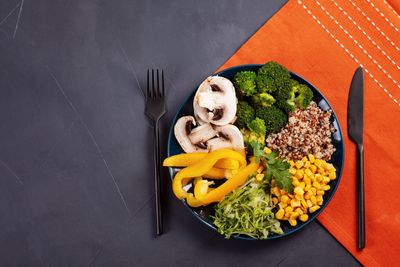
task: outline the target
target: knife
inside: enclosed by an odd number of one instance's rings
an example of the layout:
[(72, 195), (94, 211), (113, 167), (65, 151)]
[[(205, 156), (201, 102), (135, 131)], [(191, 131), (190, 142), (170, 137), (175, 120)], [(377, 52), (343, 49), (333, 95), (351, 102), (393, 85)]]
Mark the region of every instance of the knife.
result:
[(362, 250), (365, 246), (365, 212), (364, 189), (364, 150), (363, 143), (364, 121), (364, 76), (362, 67), (359, 67), (355, 72), (351, 83), (348, 101), (348, 134), (350, 138), (357, 146), (357, 183), (358, 205), (358, 248)]

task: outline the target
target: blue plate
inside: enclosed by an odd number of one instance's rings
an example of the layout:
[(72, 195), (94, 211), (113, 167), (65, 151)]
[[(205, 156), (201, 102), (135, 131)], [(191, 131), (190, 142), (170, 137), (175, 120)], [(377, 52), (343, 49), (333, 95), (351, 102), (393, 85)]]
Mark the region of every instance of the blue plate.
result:
[[(336, 149), (330, 161), (335, 167), (337, 171), (337, 179), (330, 182), (331, 189), (324, 194), (324, 202), (320, 209), (317, 212), (309, 214), (309, 220), (304, 223), (299, 222), (296, 227), (290, 226), (287, 221), (281, 221), (281, 224), (284, 234), (280, 235), (272, 234), (266, 239), (274, 239), (286, 236), (299, 230), (315, 219), (326, 207), (332, 198), (336, 191), (340, 181), (342, 173), (344, 161), (344, 145), (342, 131), (336, 115), (328, 101), (321, 93), (318, 89), (301, 77), (294, 73), (291, 73), (292, 78), (301, 83), (308, 85), (312, 90), (314, 94), (314, 100), (322, 110), (327, 110), (331, 109), (333, 111), (331, 120), (336, 131), (332, 134), (332, 143)], [(168, 140), (168, 156), (184, 153), (176, 140), (173, 131), (174, 126), (178, 118), (187, 115), (193, 115), (193, 98), (197, 89), (197, 86), (194, 90), (182, 105), (175, 116), (170, 128)], [(195, 217), (212, 229), (217, 230), (210, 217), (214, 212), (213, 205), (197, 208), (192, 208), (187, 205), (185, 201), (181, 201)], [(232, 80), (236, 73), (242, 71), (257, 71), (261, 65), (257, 64), (253, 64), (249, 65), (241, 65), (223, 70), (215, 74)], [(245, 236), (236, 236), (233, 238), (242, 239), (253, 240), (255, 239)], [(170, 178), (173, 179), (175, 172), (174, 168), (169, 168)]]

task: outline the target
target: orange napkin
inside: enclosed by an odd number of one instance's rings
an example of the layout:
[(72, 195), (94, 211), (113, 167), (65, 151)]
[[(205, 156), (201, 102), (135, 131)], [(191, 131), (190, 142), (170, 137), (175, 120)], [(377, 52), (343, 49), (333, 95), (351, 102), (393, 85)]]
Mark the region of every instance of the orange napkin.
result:
[[(345, 168), (339, 188), (332, 201), (318, 218), (323, 225), (361, 262), (366, 265), (380, 265), (389, 266), (400, 262), (400, 105), (400, 17), (398, 13), (400, 6), (399, 1), (391, 3), (386, 0), (291, 0), (271, 19), (253, 35), (220, 69), (236, 65), (251, 63), (264, 63), (271, 60), (279, 62), (309, 81), (322, 91), (332, 105), (337, 114), (343, 130), (345, 142)], [(365, 158), (366, 214), (366, 249), (357, 251), (357, 225), (355, 145), (347, 137), (347, 103), (350, 83), (355, 70), (361, 64), (365, 71)]]

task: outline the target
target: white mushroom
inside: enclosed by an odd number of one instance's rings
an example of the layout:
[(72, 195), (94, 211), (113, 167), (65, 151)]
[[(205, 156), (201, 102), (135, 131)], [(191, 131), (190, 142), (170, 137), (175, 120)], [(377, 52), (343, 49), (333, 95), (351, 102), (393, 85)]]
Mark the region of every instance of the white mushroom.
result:
[(236, 126), (232, 125), (227, 125), (223, 126), (217, 126), (213, 129), (218, 133), (218, 138), (214, 138), (210, 140), (207, 141), (207, 146), (209, 149), (211, 151), (223, 148), (230, 148), (236, 150), (243, 150), (244, 148), (244, 143), (243, 136), (239, 129)]
[(200, 85), (194, 98), (193, 105), (195, 117), (199, 117), (201, 121), (208, 122), (217, 125), (225, 125), (234, 121), (236, 113), (237, 100), (234, 87), (230, 80), (219, 76), (210, 76), (204, 81)]
[(212, 127), (209, 123), (202, 125), (193, 129), (194, 126), (196, 126), (196, 120), (191, 116), (182, 116), (176, 123), (174, 127), (174, 133), (176, 138), (178, 142), (186, 153), (197, 152), (208, 152), (209, 150), (206, 142), (210, 139), (214, 137), (217, 133)]

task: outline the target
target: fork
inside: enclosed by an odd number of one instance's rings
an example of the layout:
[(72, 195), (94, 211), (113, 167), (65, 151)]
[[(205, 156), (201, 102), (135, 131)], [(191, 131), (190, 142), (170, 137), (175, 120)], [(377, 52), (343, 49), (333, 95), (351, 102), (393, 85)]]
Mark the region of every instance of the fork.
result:
[[(160, 80), (159, 69), (156, 70), (156, 78), (154, 69), (150, 70), (147, 70), (147, 85), (146, 98), (145, 113), (153, 123), (154, 129), (154, 165), (155, 163), (154, 170), (155, 196), (156, 220), (156, 234), (161, 235), (163, 230), (162, 223), (161, 191), (160, 190), (161, 177), (160, 176), (160, 160), (159, 137), (159, 123), (160, 119), (166, 112), (165, 97), (164, 74), (163, 70), (161, 70), (161, 82)], [(151, 77), (149, 76), (151, 71)]]

